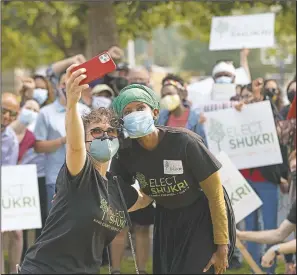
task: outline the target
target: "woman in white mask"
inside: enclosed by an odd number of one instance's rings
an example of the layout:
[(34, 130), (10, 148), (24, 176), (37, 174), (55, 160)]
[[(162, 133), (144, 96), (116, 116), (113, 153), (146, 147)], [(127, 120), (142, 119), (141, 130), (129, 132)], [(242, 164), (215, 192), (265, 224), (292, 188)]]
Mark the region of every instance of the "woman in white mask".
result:
[(91, 92), (92, 96), (92, 107), (96, 109), (101, 107), (108, 108), (111, 106), (112, 100), (114, 97), (114, 92), (108, 85), (104, 84), (99, 84), (94, 87)]
[(79, 111), (79, 101), (84, 90), (90, 88), (87, 84), (79, 86), (80, 82), (86, 78), (86, 69), (79, 69), (71, 74), (71, 70), (77, 65), (73, 65), (67, 69), (66, 80), (67, 105), (66, 110), (66, 161), (60, 171), (56, 182), (57, 192), (45, 226), (40, 236), (36, 242), (27, 252), (19, 273), (24, 274), (51, 274), (56, 273), (95, 274), (99, 272), (102, 262), (102, 254), (104, 249), (124, 227), (128, 225), (129, 218), (128, 211), (134, 211), (147, 205), (147, 199), (151, 202), (149, 198), (138, 191), (134, 188), (121, 183), (121, 180), (107, 172), (109, 161), (117, 152), (119, 146), (117, 125), (120, 125), (110, 109), (103, 108), (95, 109), (81, 118)]
[(175, 127), (179, 127), (186, 128), (200, 135), (206, 143), (206, 139), (203, 124), (204, 116), (193, 111), (188, 104), (184, 104), (186, 95), (185, 88), (178, 82), (174, 80), (168, 80), (163, 82), (162, 83), (161, 96), (160, 105), (161, 109), (157, 124), (166, 126)]
[(212, 72), (212, 76), (215, 82), (215, 83), (222, 84), (230, 84), (235, 83), (236, 70), (234, 66), (232, 61), (218, 61), (216, 65), (214, 67)]

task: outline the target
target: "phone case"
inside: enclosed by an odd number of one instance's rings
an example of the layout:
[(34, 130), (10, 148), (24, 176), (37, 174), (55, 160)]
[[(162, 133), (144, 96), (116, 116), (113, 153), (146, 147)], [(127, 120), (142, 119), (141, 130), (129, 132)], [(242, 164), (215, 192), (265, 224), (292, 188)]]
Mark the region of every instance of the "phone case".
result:
[(71, 71), (72, 73), (77, 70), (81, 68), (85, 68), (86, 69), (86, 73), (87, 78), (80, 82), (80, 85), (84, 84), (88, 84), (93, 81), (100, 78), (105, 75), (112, 72), (116, 69), (116, 65), (115, 63), (108, 52), (103, 52), (97, 56), (76, 67)]

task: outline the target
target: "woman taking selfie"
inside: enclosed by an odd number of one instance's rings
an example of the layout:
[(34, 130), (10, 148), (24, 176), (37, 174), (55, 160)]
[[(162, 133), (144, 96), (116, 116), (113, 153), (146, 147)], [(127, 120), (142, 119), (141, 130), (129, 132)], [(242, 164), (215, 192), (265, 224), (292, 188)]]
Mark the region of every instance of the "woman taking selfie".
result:
[[(84, 78), (85, 69), (81, 69), (71, 74), (71, 70), (76, 66), (72, 65), (67, 71), (67, 82), (66, 86), (67, 96), (66, 127), (66, 162), (60, 171), (57, 180), (57, 194), (41, 235), (36, 242), (27, 252), (20, 270), (20, 274), (39, 274), (60, 273), (93, 274), (98, 273), (102, 262), (102, 251), (127, 224), (127, 210), (125, 205), (133, 211), (146, 205), (146, 197), (142, 195), (133, 188), (125, 185), (121, 186), (123, 195), (120, 190), (120, 181), (106, 173), (109, 161), (117, 151), (119, 144), (117, 136), (117, 130), (113, 124), (114, 118), (111, 112), (104, 108), (92, 111), (81, 119), (78, 109), (78, 104), (83, 90), (88, 88), (88, 85), (79, 85)], [(121, 199), (126, 197), (126, 202)]]
[(112, 161), (110, 170), (121, 177), (127, 185), (133, 184), (136, 178), (143, 192), (155, 200), (156, 204), (156, 210), (154, 236), (153, 269), (153, 274), (203, 274), (224, 273), (228, 266), (229, 230), (234, 233), (234, 228), (229, 229), (223, 188), (218, 173), (221, 165), (209, 151), (204, 144), (202, 138), (190, 130), (153, 125), (159, 114), (159, 104), (156, 94), (146, 86), (134, 84), (124, 88), (114, 101), (113, 106), (116, 112), (123, 120), (123, 130), (130, 138), (130, 144), (123, 143), (123, 147)]

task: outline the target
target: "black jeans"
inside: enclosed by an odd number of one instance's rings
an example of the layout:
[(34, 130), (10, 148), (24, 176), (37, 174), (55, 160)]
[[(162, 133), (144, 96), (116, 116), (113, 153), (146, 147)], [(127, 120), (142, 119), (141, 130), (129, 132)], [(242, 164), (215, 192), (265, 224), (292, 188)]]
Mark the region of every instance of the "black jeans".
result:
[[(39, 177), (38, 180), (39, 193), (40, 205), (41, 212), (42, 228), (40, 229), (36, 229), (35, 232), (36, 239), (40, 236), (43, 228), (44, 227), (47, 216), (47, 197), (46, 190), (45, 177)], [(24, 230), (23, 233), (23, 249), (21, 262), (24, 258), (27, 250), (28, 250), (28, 230)]]

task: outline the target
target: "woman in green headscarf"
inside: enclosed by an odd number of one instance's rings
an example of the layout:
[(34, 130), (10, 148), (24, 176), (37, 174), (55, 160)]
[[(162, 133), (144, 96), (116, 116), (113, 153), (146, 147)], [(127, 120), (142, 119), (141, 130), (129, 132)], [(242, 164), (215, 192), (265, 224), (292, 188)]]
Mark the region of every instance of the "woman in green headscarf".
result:
[[(187, 129), (154, 126), (159, 113), (159, 100), (154, 91), (144, 85), (130, 85), (122, 90), (119, 95), (114, 101), (113, 107), (118, 116), (122, 117), (124, 130), (131, 140), (131, 145), (118, 151), (117, 156), (112, 159), (110, 171), (122, 177), (127, 184), (133, 184), (136, 179), (139, 183), (142, 191), (156, 202), (155, 226), (154, 233), (153, 268), (154, 274), (190, 274), (212, 273), (223, 274), (228, 266), (228, 250), (230, 258), (233, 248), (228, 245), (230, 240), (229, 232), (234, 232), (232, 222), (228, 220), (223, 188), (218, 173), (221, 165), (207, 149), (201, 137)], [(229, 206), (228, 210), (232, 212)]]

